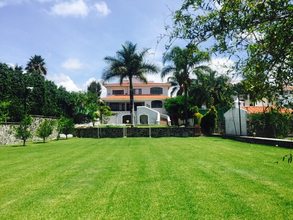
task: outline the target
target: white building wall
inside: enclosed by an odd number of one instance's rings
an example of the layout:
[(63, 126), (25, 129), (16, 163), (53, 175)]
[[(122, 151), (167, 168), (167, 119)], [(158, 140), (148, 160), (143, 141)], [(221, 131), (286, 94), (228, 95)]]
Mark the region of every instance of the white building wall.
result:
[(240, 135), (246, 136), (247, 134), (247, 111), (240, 109), (241, 127), (241, 135), (240, 133), (239, 113), (239, 108), (231, 108), (231, 109), (227, 111), (224, 115), (225, 121), (225, 131), (226, 135)]
[(148, 124), (160, 124), (160, 113), (157, 111), (153, 109), (152, 109), (144, 106), (141, 106), (137, 107), (137, 124), (140, 124), (140, 116), (143, 115), (147, 115), (148, 117)]

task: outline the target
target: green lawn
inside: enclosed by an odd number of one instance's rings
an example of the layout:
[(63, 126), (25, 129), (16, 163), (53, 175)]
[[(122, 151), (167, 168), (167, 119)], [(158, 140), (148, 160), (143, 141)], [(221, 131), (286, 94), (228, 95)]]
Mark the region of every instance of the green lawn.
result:
[(293, 207), (293, 166), (281, 161), (281, 157), (290, 151), (286, 149), (247, 144), (218, 138), (142, 138), (108, 139), (75, 139), (52, 142), (45, 144), (32, 144), (26, 147), (0, 147), (0, 219), (122, 219), (228, 219), (292, 219)]

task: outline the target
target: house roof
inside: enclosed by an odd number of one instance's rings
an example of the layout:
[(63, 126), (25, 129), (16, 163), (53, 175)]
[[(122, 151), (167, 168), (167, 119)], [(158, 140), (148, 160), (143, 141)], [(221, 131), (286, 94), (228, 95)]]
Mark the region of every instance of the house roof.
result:
[[(172, 85), (169, 83), (164, 83), (148, 82), (149, 83), (134, 82), (133, 85), (135, 87), (141, 87), (158, 86), (166, 86), (170, 87)], [(129, 87), (129, 82), (123, 82), (122, 84), (118, 83), (105, 83), (104, 86), (107, 87)]]
[[(136, 101), (140, 101), (157, 100), (164, 100), (170, 97), (163, 95), (134, 95), (134, 100)], [(102, 98), (102, 100), (107, 101), (128, 101), (129, 99), (129, 95), (113, 95), (109, 96)]]
[[(240, 107), (245, 110), (246, 110), (248, 114), (252, 114), (261, 113), (268, 112), (271, 108), (275, 108), (274, 107), (260, 106), (243, 106), (245, 107)], [(293, 109), (283, 108), (281, 108), (280, 111), (282, 113), (293, 113)]]

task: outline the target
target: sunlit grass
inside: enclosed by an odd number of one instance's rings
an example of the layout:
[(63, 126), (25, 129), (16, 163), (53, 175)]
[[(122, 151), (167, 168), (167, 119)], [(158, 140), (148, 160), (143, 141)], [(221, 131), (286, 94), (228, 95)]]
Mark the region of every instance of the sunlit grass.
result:
[(292, 218), (293, 202), (293, 166), (281, 161), (281, 157), (289, 151), (285, 149), (248, 144), (217, 138), (127, 138), (105, 139), (74, 139), (51, 142), (44, 144), (31, 144), (26, 147), (0, 147), (0, 219), (97, 219), (157, 219), (161, 218), (172, 219), (286, 219)]

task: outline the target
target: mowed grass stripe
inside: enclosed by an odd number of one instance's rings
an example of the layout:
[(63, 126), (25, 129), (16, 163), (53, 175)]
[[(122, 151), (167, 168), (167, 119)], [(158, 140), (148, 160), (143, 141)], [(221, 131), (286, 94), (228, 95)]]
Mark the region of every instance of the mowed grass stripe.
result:
[(62, 218), (111, 219), (132, 219), (177, 218), (184, 219), (203, 218), (210, 219), (214, 218), (261, 219), (287, 219), (293, 209), (292, 192), (292, 166), (285, 163), (273, 163), (289, 150), (248, 144), (217, 138), (120, 138), (118, 139), (76, 139), (39, 144), (32, 144), (25, 148), (19, 147), (0, 147), (0, 218), (13, 219)]

